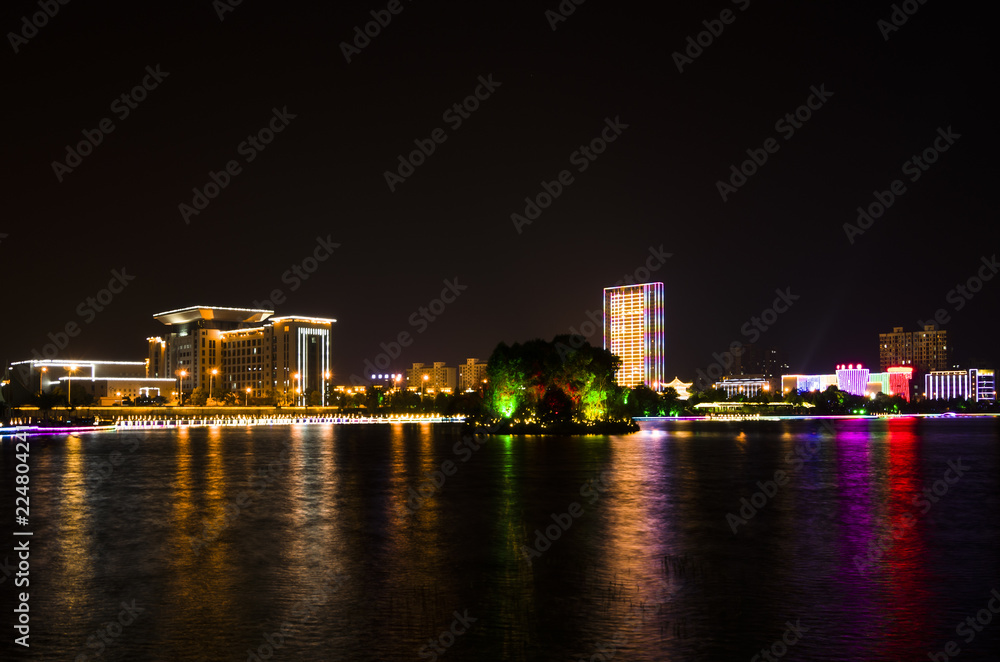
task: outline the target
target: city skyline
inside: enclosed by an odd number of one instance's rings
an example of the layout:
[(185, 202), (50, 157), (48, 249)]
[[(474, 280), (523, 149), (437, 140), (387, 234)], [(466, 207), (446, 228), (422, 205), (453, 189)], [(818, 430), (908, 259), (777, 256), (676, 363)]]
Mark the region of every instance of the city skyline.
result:
[[(741, 0), (717, 37), (720, 7), (707, 3), (672, 8), (667, 25), (640, 20), (642, 8), (586, 5), (555, 21), (546, 7), (454, 10), (410, 4), (362, 48), (352, 44), (372, 7), (214, 7), (62, 9), (42, 27), (25, 28), (38, 5), (10, 6), (7, 16), (11, 93), (33, 104), (13, 107), (11, 206), (0, 231), (0, 257), (23, 297), (38, 302), (29, 325), (2, 325), (0, 357), (5, 363), (30, 356), (69, 326), (77, 331), (62, 354), (124, 357), (109, 330), (127, 327), (132, 335), (156, 335), (145, 313), (187, 305), (196, 291), (216, 302), (337, 318), (335, 372), (351, 375), (406, 332), (412, 341), (400, 354), (400, 369), (416, 361), (486, 356), (496, 343), (569, 333), (600, 307), (593, 293), (616, 283), (663, 281), (668, 324), (666, 373), (692, 374), (750, 331), (779, 288), (798, 297), (791, 309), (761, 331), (760, 343), (784, 349), (786, 363), (812, 373), (847, 358), (877, 364), (871, 332), (936, 322), (946, 329), (958, 362), (991, 352), (990, 329), (998, 298), (992, 196), (994, 129), (976, 66), (987, 55), (985, 28), (946, 6), (928, 7), (886, 33), (891, 8), (865, 4), (779, 8)], [(49, 238), (83, 235), (101, 249), (82, 254)]]
[[(399, 373), (393, 361), (408, 343), (400, 336), (398, 344), (384, 345), (377, 365), (367, 361), (362, 374), (340, 375), (330, 370), (334, 353), (331, 335), (335, 319), (293, 315), (274, 316), (271, 309), (194, 305), (152, 315), (170, 331), (147, 339), (147, 357), (142, 361), (121, 361), (76, 357), (72, 359), (41, 356), (13, 362), (7, 365), (15, 378), (18, 400), (33, 392), (44, 393), (46, 377), (51, 385), (70, 384), (78, 367), (90, 366), (90, 396), (111, 401), (117, 387), (117, 398), (161, 396), (174, 403), (185, 391), (192, 393), (209, 383), (208, 398), (217, 379), (221, 390), (243, 395), (247, 404), (277, 398), (277, 402), (325, 404), (334, 388), (379, 385), (427, 393), (459, 393), (486, 384), (488, 362), (469, 357), (464, 364), (448, 365), (448, 361), (416, 362)], [(721, 389), (730, 397), (738, 393), (751, 397), (765, 390), (778, 394), (824, 390), (831, 385), (854, 395), (885, 394), (936, 398), (945, 393), (975, 400), (995, 400), (994, 370), (981, 361), (963, 366), (950, 360), (946, 333), (933, 323), (910, 333), (899, 327), (878, 335), (880, 372), (854, 364), (837, 364), (835, 373), (805, 374), (781, 363), (777, 349), (736, 344), (693, 378), (696, 390)], [(659, 392), (668, 385), (665, 371), (663, 282), (604, 287), (601, 323), (603, 348), (621, 360), (615, 379), (619, 386), (634, 388), (642, 384)], [(781, 291), (764, 323), (773, 323), (795, 300), (780, 308)], [(66, 376), (46, 375), (52, 365), (70, 369)], [(96, 364), (130, 367), (116, 370), (96, 372)], [(137, 379), (136, 366), (143, 366), (143, 379)], [(579, 339), (594, 334), (574, 331)]]

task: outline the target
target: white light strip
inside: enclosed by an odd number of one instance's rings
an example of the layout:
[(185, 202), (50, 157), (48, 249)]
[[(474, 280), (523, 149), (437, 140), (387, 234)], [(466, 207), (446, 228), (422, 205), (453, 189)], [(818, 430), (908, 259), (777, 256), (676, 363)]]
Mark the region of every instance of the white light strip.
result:
[(153, 316), (155, 317), (177, 313), (199, 310), (203, 309), (235, 311), (239, 312), (270, 313), (274, 312), (270, 310), (260, 309), (250, 309), (229, 307), (211, 306), (190, 306), (184, 308), (158, 313)]

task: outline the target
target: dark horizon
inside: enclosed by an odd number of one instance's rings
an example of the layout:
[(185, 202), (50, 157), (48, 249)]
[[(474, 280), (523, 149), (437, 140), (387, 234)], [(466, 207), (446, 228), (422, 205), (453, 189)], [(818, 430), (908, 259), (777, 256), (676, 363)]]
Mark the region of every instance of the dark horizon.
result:
[[(363, 47), (341, 48), (390, 3), (314, 7), (240, 4), (219, 16), (213, 3), (176, 8), (64, 5), (27, 39), (11, 39), (39, 9), (38, 2), (15, 2), (3, 11), (12, 117), (7, 142), (11, 207), (0, 227), (0, 253), (9, 286), (32, 315), (2, 327), (0, 357), (5, 364), (29, 358), (73, 322), (81, 330), (55, 358), (143, 359), (146, 338), (166, 331), (151, 315), (192, 305), (251, 307), (273, 299), (275, 314), (334, 317), (334, 382), (343, 383), (405, 331), (415, 339), (386, 371), (398, 372), (414, 363), (487, 358), (495, 345), (571, 333), (601, 308), (601, 291), (665, 255), (648, 279), (665, 283), (666, 375), (689, 381), (735, 341), (748, 341), (743, 329), (784, 291), (799, 297), (758, 340), (781, 349), (792, 373), (827, 373), (838, 363), (878, 364), (877, 335), (899, 325), (912, 332), (942, 309), (954, 363), (996, 360), (992, 329), (1000, 284), (991, 280), (997, 233), (992, 208), (996, 134), (986, 83), (990, 27), (954, 7), (925, 3), (891, 31), (892, 3), (777, 7), (741, 0), (667, 9), (667, 20), (653, 21), (645, 5), (580, 4), (563, 21), (546, 14), (560, 5), (457, 9), (406, 1)], [(419, 314), (450, 285), (457, 295), (432, 322)], [(860, 233), (843, 227), (877, 203), (888, 207)], [(991, 277), (969, 299), (956, 291), (983, 268)], [(113, 282), (120, 290), (100, 312), (85, 303)], [(78, 159), (66, 154), (89, 134), (98, 144)], [(524, 199), (556, 196), (535, 215)], [(750, 160), (744, 182), (730, 169)], [(712, 36), (709, 45), (690, 46), (701, 32)]]

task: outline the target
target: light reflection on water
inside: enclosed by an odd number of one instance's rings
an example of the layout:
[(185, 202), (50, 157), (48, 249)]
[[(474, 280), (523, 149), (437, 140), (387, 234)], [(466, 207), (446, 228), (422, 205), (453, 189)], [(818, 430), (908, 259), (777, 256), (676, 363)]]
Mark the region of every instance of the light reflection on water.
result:
[[(96, 634), (133, 598), (144, 611), (100, 652), (103, 660), (243, 660), (276, 644), (275, 659), (332, 660), (431, 659), (431, 642), (448, 645), (443, 660), (705, 659), (748, 659), (780, 638), (790, 620), (809, 629), (783, 660), (918, 659), (955, 638), (955, 624), (986, 605), (991, 588), (1000, 587), (997, 436), (994, 422), (897, 420), (717, 424), (645, 422), (641, 433), (618, 437), (482, 437), (474, 452), (454, 448), (461, 438), (456, 427), (421, 425), (267, 428), (200, 428), (141, 433), (135, 453), (124, 452), (128, 435), (97, 435), (32, 441), (32, 621), (31, 660), (68, 659), (98, 653)], [(734, 532), (726, 518), (776, 477), (783, 470), (784, 482)], [(970, 469), (924, 512), (918, 501), (960, 456)], [(963, 659), (985, 659), (1000, 642), (996, 625), (963, 646)], [(123, 452), (110, 478), (88, 480), (116, 449)], [(476, 619), (462, 635), (445, 634), (457, 613)], [(541, 554), (524, 553), (546, 529), (556, 534)], [(4, 444), (4, 479), (13, 482), (13, 452)], [(447, 460), (455, 466), (439, 488), (431, 480)], [(421, 485), (426, 498), (412, 513), (405, 503)], [(574, 503), (584, 512), (577, 518), (566, 515)], [(569, 529), (552, 529), (554, 513)]]

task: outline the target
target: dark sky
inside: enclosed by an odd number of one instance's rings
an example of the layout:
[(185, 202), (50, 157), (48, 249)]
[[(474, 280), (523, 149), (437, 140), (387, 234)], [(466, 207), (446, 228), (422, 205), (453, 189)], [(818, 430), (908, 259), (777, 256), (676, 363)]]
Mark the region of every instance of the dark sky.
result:
[[(152, 314), (193, 304), (251, 307), (279, 288), (286, 299), (275, 312), (335, 317), (335, 367), (342, 382), (405, 330), (414, 340), (391, 365), (488, 356), (496, 344), (566, 333), (600, 309), (602, 289), (643, 266), (653, 248), (672, 254), (651, 276), (665, 283), (667, 372), (689, 380), (733, 341), (745, 341), (744, 325), (773, 305), (777, 288), (799, 297), (758, 340), (783, 349), (794, 371), (827, 372), (838, 362), (877, 362), (877, 333), (898, 325), (911, 329), (943, 307), (956, 359), (992, 358), (1000, 278), (986, 283), (968, 301), (950, 292), (997, 252), (995, 62), (987, 59), (995, 31), (974, 3), (927, 2), (885, 39), (877, 21), (890, 19), (892, 3), (722, 1), (661, 5), (586, 1), (553, 30), (544, 12), (558, 8), (556, 0), (536, 4), (401, 2), (402, 11), (347, 62), (340, 46), (388, 3), (280, 3), (245, 0), (220, 20), (212, 1), (185, 3), (68, 3), (26, 42), (4, 44), (4, 212), (0, 225), (0, 257), (9, 296), (0, 338), (0, 360), (28, 359), (71, 321), (80, 327), (59, 358), (143, 359), (146, 337), (163, 331)], [(851, 244), (843, 226), (898, 178), (907, 190)], [(574, 179), (539, 217), (518, 232), (511, 217), (565, 169)], [(439, 127), (446, 139), (392, 192), (384, 175)], [(716, 185), (772, 137), (777, 150), (724, 202)], [(186, 225), (179, 209), (234, 159), (240, 172)], [(70, 173), (52, 168), (106, 117), (115, 125)], [(432, 323), (414, 325), (410, 317), (456, 279), (465, 289)], [(957, 137), (914, 182), (903, 166), (950, 128)], [(578, 151), (616, 120), (627, 127), (581, 173)], [(259, 153), (240, 144), (269, 124), (276, 108), (295, 116)], [(305, 281), (282, 275), (314, 254), (318, 237), (339, 244)], [(447, 110), (475, 92), (481, 76), (498, 84), (457, 127)], [(114, 269), (133, 278), (98, 314), (79, 305), (108, 286)], [(27, 33), (21, 17), (40, 11), (35, 1), (4, 3), (2, 31)], [(723, 31), (679, 72), (673, 54), (709, 28)], [(134, 109), (115, 101), (148, 78), (147, 67), (167, 73)], [(809, 101), (813, 86), (825, 95), (793, 133), (778, 121)]]

